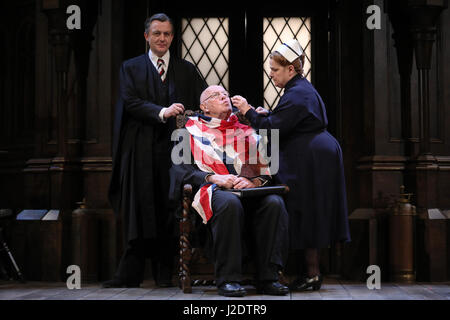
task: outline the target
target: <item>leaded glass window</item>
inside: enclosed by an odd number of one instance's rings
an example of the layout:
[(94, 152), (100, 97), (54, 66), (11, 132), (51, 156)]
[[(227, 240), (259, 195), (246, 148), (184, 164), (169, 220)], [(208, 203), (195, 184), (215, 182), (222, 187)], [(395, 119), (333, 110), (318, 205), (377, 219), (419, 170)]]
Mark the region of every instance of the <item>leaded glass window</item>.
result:
[(202, 75), (206, 81), (208, 85), (222, 85), (227, 91), (229, 87), (229, 18), (217, 18), (205, 17), (203, 18), (186, 18), (182, 19), (182, 57), (196, 65)]
[(305, 54), (305, 59), (304, 74), (307, 79), (311, 81), (311, 23), (310, 18), (304, 17), (272, 17), (268, 18), (264, 18), (263, 27), (263, 38), (264, 76), (263, 87), (264, 85), (264, 108), (271, 109), (275, 108), (282, 93), (282, 89), (276, 87), (270, 78), (269, 56), (279, 45), (288, 40), (294, 38), (298, 40)]

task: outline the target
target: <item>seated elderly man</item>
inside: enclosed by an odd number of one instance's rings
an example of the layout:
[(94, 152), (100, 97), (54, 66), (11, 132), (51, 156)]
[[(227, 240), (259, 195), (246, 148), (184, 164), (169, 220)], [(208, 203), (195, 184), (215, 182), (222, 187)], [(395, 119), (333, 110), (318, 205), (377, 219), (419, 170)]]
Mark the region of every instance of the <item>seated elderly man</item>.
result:
[[(288, 216), (282, 197), (274, 194), (242, 198), (226, 190), (235, 189), (255, 188), (270, 182), (268, 166), (252, 156), (250, 150), (256, 150), (259, 137), (251, 127), (241, 124), (232, 112), (231, 102), (225, 89), (220, 86), (210, 86), (200, 96), (200, 107), (204, 114), (189, 118), (186, 127), (188, 133), (192, 164), (183, 163), (172, 166), (172, 174), (183, 183), (190, 183), (197, 191), (192, 205), (202, 218), (210, 234), (212, 254), (214, 260), (216, 284), (220, 295), (238, 297), (246, 295), (246, 290), (241, 285), (243, 253), (244, 243), (251, 246), (256, 268), (257, 292), (271, 295), (286, 295), (290, 290), (278, 281), (278, 272), (284, 265), (288, 250)], [(244, 239), (249, 239), (250, 243), (245, 242)]]

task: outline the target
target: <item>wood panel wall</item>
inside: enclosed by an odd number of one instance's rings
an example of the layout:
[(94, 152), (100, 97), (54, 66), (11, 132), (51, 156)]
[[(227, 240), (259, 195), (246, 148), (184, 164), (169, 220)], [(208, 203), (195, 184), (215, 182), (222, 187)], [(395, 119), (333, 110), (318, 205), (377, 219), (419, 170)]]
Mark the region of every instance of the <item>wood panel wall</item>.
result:
[[(120, 0), (100, 1), (97, 20), (93, 30), (88, 62), (85, 103), (80, 111), (77, 71), (80, 63), (72, 55), (68, 75), (68, 94), (66, 133), (69, 158), (58, 157), (58, 138), (54, 54), (49, 43), (48, 19), (42, 10), (40, 1), (1, 1), (0, 43), (0, 207), (14, 209), (16, 213), (25, 208), (64, 208), (64, 214), (70, 218), (83, 199), (90, 212), (97, 210), (95, 222), (88, 218), (93, 237), (103, 246), (112, 250), (97, 262), (98, 278), (110, 278), (121, 244), (110, 239), (116, 233), (114, 218), (107, 200), (107, 191), (111, 170), (111, 144), (113, 115), (118, 86), (118, 72), (121, 62), (143, 48), (140, 35), (131, 35), (130, 15), (142, 15), (147, 6), (146, 0), (138, 2), (141, 7), (135, 8)], [(390, 201), (399, 194), (399, 186), (405, 182), (405, 170), (409, 157), (418, 153), (418, 103), (417, 72), (414, 64), (411, 76), (411, 137), (402, 137), (402, 123), (399, 63), (393, 29), (382, 0), (370, 1), (330, 1), (329, 42), (329, 74), (334, 81), (329, 83), (328, 98), (334, 120), (332, 127), (343, 148), (350, 213), (359, 208), (372, 208), (385, 210)], [(441, 209), (450, 209), (450, 70), (446, 59), (450, 54), (450, 10), (445, 10), (439, 19), (437, 39), (433, 49), (432, 69), (430, 75), (431, 140), (433, 153), (437, 159), (437, 184), (428, 188), (434, 188), (437, 200), (436, 206)], [(373, 31), (364, 27), (367, 16), (364, 9), (371, 4), (378, 4), (382, 9), (382, 29)], [(83, 258), (64, 257), (66, 264)], [(405, 151), (407, 142), (413, 145), (411, 155)], [(69, 224), (64, 230), (77, 230), (69, 218)], [(141, 19), (136, 17), (134, 28), (141, 28)], [(101, 223), (100, 227), (92, 227), (93, 223)]]

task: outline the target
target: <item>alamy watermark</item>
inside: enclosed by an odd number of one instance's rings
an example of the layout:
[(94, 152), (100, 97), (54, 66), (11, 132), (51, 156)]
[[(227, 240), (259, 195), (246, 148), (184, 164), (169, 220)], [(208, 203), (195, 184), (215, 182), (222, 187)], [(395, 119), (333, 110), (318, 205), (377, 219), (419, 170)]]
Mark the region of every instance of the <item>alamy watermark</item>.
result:
[(77, 289), (81, 289), (81, 270), (79, 266), (77, 265), (71, 265), (67, 267), (66, 272), (66, 273), (71, 275), (67, 278), (66, 285), (69, 290)]
[(66, 25), (69, 30), (71, 30), (75, 29), (80, 30), (81, 28), (81, 10), (79, 6), (77, 5), (71, 5), (67, 7), (66, 13), (71, 15), (67, 18), (66, 23)]
[(370, 290), (378, 289), (377, 290), (381, 289), (381, 271), (379, 266), (375, 265), (371, 265), (367, 267), (366, 272), (367, 274), (371, 274), (368, 278), (366, 282), (367, 288)]
[(371, 5), (367, 7), (366, 12), (366, 13), (371, 15), (366, 19), (366, 25), (369, 30), (373, 30), (375, 29), (380, 30), (381, 28), (381, 8), (377, 5)]
[[(366, 19), (366, 25), (369, 30), (377, 30), (381, 29), (381, 8), (377, 5), (371, 5), (366, 8), (366, 13), (371, 15)], [(66, 8), (66, 13), (71, 15), (66, 19), (66, 25), (69, 30), (77, 29), (77, 30), (81, 29), (81, 8), (77, 5), (71, 5)]]

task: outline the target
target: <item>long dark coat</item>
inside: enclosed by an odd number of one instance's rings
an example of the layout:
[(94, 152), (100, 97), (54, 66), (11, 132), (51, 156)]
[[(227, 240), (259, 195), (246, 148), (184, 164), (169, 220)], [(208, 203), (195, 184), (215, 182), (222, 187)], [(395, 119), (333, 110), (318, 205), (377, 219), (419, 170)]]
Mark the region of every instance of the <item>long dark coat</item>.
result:
[(186, 109), (198, 109), (200, 93), (206, 88), (206, 84), (199, 74), (194, 65), (184, 60), (171, 56), (166, 81), (163, 83), (156, 69), (150, 60), (147, 53), (124, 62), (120, 71), (120, 95), (116, 105), (113, 138), (113, 167), (111, 181), (109, 189), (109, 199), (116, 214), (123, 219), (125, 239), (130, 240), (138, 238), (152, 238), (172, 232), (173, 222), (173, 215), (168, 212), (169, 170), (171, 164), (170, 153), (172, 143), (170, 139), (172, 131), (175, 127), (175, 121), (173, 117), (163, 124), (158, 117), (162, 107), (167, 107), (174, 103), (182, 103)]
[(350, 240), (348, 224), (346, 191), (343, 164), (342, 151), (336, 139), (326, 130), (328, 123), (324, 104), (319, 94), (308, 80), (297, 75), (286, 84), (284, 93), (274, 111), (267, 116), (258, 115), (252, 108), (245, 115), (255, 129), (279, 129), (280, 136), (279, 155), (280, 164), (278, 173), (275, 178), (276, 182), (289, 185), (290, 190), (285, 199), (290, 219), (289, 229), (292, 249), (319, 248), (326, 247), (335, 242)]

